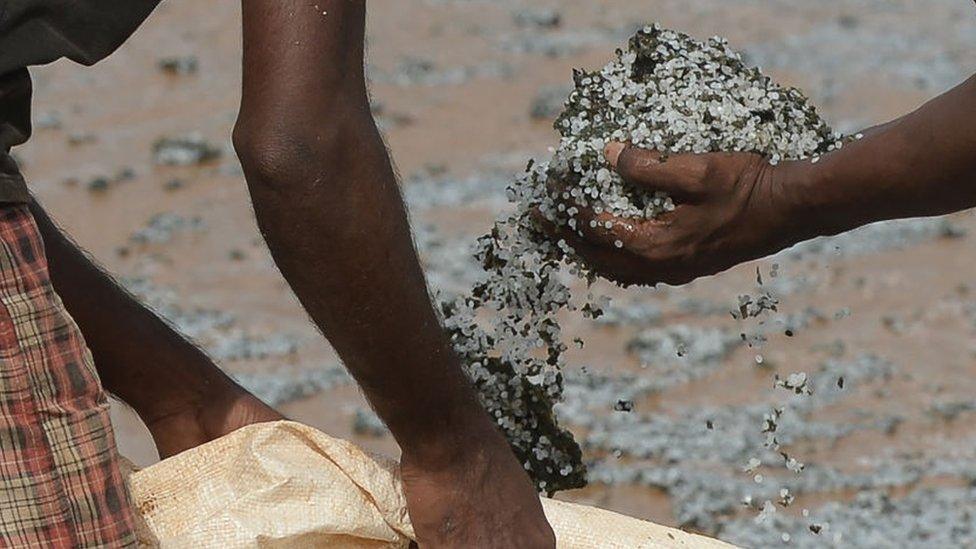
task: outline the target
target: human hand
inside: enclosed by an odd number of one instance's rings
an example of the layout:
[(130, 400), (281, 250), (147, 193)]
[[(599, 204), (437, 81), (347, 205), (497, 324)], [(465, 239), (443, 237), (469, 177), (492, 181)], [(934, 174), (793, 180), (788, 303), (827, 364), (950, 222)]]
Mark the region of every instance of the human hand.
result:
[(791, 181), (805, 169), (792, 162), (773, 166), (760, 155), (744, 153), (676, 154), (662, 161), (660, 153), (612, 142), (605, 151), (609, 163), (627, 182), (650, 191), (665, 191), (675, 200), (676, 208), (651, 220), (619, 218), (607, 213), (596, 214), (585, 209), (578, 214), (580, 234), (568, 228), (546, 227), (552, 237), (565, 239), (587, 266), (603, 277), (624, 285), (684, 284), (699, 277), (718, 273), (743, 262), (769, 255), (802, 240), (802, 230), (792, 212)]
[(515, 458), (506, 441), (490, 422), (485, 420), (456, 440), (447, 442), (443, 453), (428, 449), (421, 453), (404, 449), (401, 464), (402, 478), (410, 516), (421, 548), (470, 548), (475, 549), (504, 548), (549, 549), (555, 547), (555, 538), (543, 512), (540, 500), (525, 471)]
[(152, 435), (161, 458), (165, 458), (218, 438), (248, 425), (265, 422), (282, 420), (286, 418), (229, 379), (220, 387), (204, 397), (188, 399), (186, 405), (160, 416), (146, 419), (146, 424)]

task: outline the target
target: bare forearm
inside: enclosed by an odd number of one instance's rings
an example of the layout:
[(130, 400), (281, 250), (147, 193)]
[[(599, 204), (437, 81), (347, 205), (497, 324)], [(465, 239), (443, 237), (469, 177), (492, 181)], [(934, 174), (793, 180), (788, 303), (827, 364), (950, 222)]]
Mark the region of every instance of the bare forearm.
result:
[(818, 232), (804, 237), (836, 233), (875, 221), (898, 218), (938, 215), (976, 207), (976, 75), (962, 84), (927, 103), (913, 113), (867, 132), (863, 138), (847, 144), (840, 150), (825, 156), (816, 164), (805, 162), (796, 168), (797, 180), (802, 182), (793, 198), (802, 214), (798, 216), (809, 229)]
[(484, 419), (434, 312), (412, 240), (406, 214), (390, 159), (370, 114), (363, 73), (364, 2), (343, 0), (331, 2), (244, 0), (245, 42), (244, 97), (235, 137), (242, 159), (259, 224), (279, 267), (311, 317), (328, 338), (402, 446), (411, 446), (433, 437), (446, 438), (456, 424)]
[(199, 405), (233, 384), (202, 352), (141, 304), (96, 265), (90, 258), (62, 233), (40, 206), (35, 203), (30, 206), (45, 242), (53, 285), (84, 334), (105, 388), (134, 408), (146, 422), (157, 421), (171, 414), (185, 411), (187, 407)]

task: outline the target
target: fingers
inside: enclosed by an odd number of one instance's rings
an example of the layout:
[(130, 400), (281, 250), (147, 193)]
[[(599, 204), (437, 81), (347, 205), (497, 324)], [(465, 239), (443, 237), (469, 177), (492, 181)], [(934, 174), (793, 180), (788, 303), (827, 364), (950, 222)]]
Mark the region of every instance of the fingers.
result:
[[(640, 259), (625, 248), (620, 249), (615, 244), (621, 235), (614, 234), (615, 227), (607, 228), (606, 226), (590, 227), (580, 235), (578, 231), (565, 226), (557, 226), (545, 219), (542, 215), (537, 213), (533, 216), (541, 229), (552, 242), (563, 241), (572, 249), (571, 253), (579, 259), (583, 265), (605, 278), (625, 286), (636, 284), (648, 284), (654, 282), (646, 281), (640, 270)], [(595, 216), (595, 221), (601, 216)]]
[(619, 218), (607, 213), (596, 214), (591, 210), (584, 208), (579, 211), (576, 216), (578, 233), (591, 243), (609, 249), (630, 248), (634, 243), (635, 238), (640, 221)]
[[(622, 285), (651, 285), (661, 282), (672, 282), (674, 265), (658, 266), (657, 258), (668, 256), (668, 231), (676, 216), (685, 206), (679, 205), (677, 210), (662, 215), (654, 219), (632, 219), (618, 217), (606, 212), (596, 213), (592, 209), (573, 203), (565, 181), (550, 179), (546, 184), (549, 195), (558, 205), (562, 214), (557, 215), (564, 221), (555, 224), (544, 212), (537, 209), (531, 214), (537, 226), (554, 242), (562, 240), (573, 249), (572, 254), (577, 256), (586, 267), (600, 276)], [(568, 216), (568, 225), (563, 225)]]
[(584, 207), (574, 207), (573, 215), (565, 225), (551, 221), (538, 209), (534, 210), (532, 217), (538, 226), (551, 238), (572, 235), (576, 240), (585, 241), (592, 246), (621, 256), (622, 252), (630, 252), (639, 256), (646, 256), (652, 248), (661, 248), (669, 239), (669, 230), (677, 217), (683, 213), (687, 206), (679, 205), (674, 211), (664, 213), (653, 219), (635, 219), (618, 217), (606, 212), (597, 214), (592, 209)]
[(626, 181), (652, 190), (665, 192), (679, 198), (696, 196), (703, 191), (707, 170), (707, 160), (702, 155), (684, 154), (668, 156), (664, 161), (659, 152), (620, 143), (610, 143), (605, 150), (605, 155), (609, 163)]
[(633, 283), (634, 258), (628, 253), (591, 242), (566, 228), (557, 228), (556, 237), (564, 240), (573, 250), (576, 256), (581, 259), (582, 263), (605, 278), (619, 282)]
[[(683, 270), (678, 259), (671, 254), (665, 238), (660, 239), (661, 243), (655, 245), (656, 253), (650, 254), (646, 248), (650, 239), (654, 237), (643, 226), (633, 233), (620, 234), (614, 232), (614, 228), (593, 228), (584, 232), (584, 236), (580, 236), (578, 232), (567, 227), (557, 227), (539, 214), (534, 216), (540, 227), (553, 242), (562, 240), (572, 248), (572, 253), (589, 269), (600, 276), (625, 287), (633, 285), (652, 286), (661, 283), (672, 285), (680, 285), (693, 280), (697, 276)], [(618, 236), (632, 239), (621, 249), (607, 245), (607, 241)], [(665, 227), (652, 227), (651, 231), (663, 231)]]
[(645, 224), (646, 222), (620, 218), (606, 212), (599, 214), (594, 213), (591, 209), (577, 207), (575, 215), (569, 221), (569, 225), (564, 227), (556, 227), (540, 212), (536, 211), (533, 216), (537, 223), (545, 227), (546, 232), (552, 237), (556, 233), (568, 233), (577, 238), (581, 237), (593, 245), (611, 250), (617, 250), (630, 247), (635, 241), (638, 230), (638, 223)]
[[(577, 236), (583, 236), (595, 244), (609, 248), (622, 248), (629, 242), (634, 226), (634, 221), (616, 217), (606, 212), (597, 214), (588, 208), (572, 204), (571, 199), (562, 183), (557, 181), (548, 181), (547, 187), (552, 197), (564, 207), (566, 203), (570, 203), (567, 213), (570, 214), (567, 228)], [(536, 224), (551, 225), (543, 213), (537, 209), (533, 214)]]
[[(614, 245), (618, 240), (614, 226), (608, 227), (602, 224), (598, 227), (590, 227), (589, 221), (578, 220), (577, 226), (586, 225), (587, 230), (581, 230), (555, 224), (546, 219), (540, 212), (536, 211), (531, 215), (538, 228), (552, 241), (564, 240), (577, 251), (584, 250), (600, 256), (608, 258), (621, 255), (621, 250), (617, 249), (624, 247)], [(603, 216), (594, 216), (594, 225), (598, 223), (596, 219)]]

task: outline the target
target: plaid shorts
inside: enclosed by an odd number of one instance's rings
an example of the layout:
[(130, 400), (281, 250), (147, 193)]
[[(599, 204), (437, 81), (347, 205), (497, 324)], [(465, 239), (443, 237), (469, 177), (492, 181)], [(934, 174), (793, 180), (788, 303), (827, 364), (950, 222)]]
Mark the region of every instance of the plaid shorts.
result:
[(0, 205), (0, 547), (134, 547), (134, 518), (127, 488), (121, 472), (109, 414), (109, 403), (98, 378), (91, 355), (78, 328), (63, 306), (50, 281), (43, 243), (32, 215), (25, 205)]

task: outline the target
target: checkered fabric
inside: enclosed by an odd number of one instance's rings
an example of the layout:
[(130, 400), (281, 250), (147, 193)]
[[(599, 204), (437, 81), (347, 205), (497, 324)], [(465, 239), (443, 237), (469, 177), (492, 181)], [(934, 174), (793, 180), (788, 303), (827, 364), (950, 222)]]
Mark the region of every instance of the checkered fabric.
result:
[(80, 331), (63, 306), (50, 281), (43, 244), (33, 218), (25, 205), (0, 205), (0, 547), (126, 547), (135, 545), (133, 515), (129, 494), (119, 467), (119, 460), (109, 416), (109, 404)]

